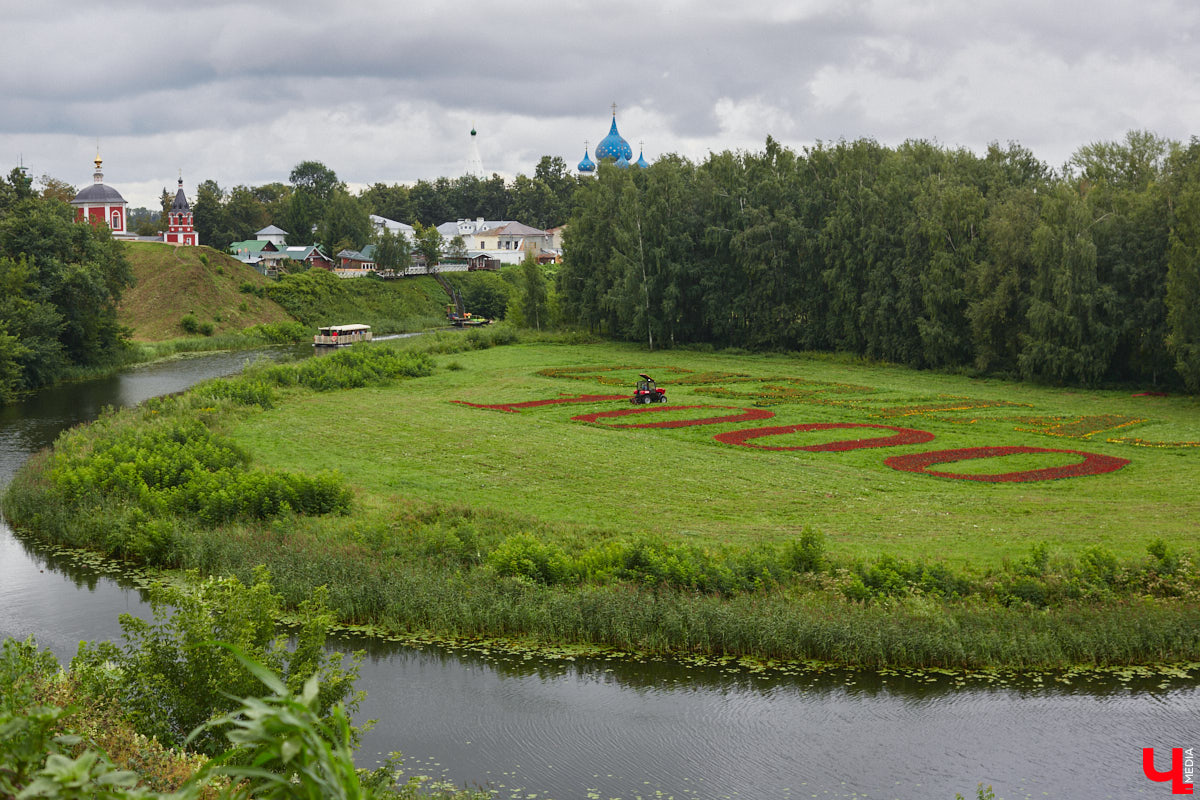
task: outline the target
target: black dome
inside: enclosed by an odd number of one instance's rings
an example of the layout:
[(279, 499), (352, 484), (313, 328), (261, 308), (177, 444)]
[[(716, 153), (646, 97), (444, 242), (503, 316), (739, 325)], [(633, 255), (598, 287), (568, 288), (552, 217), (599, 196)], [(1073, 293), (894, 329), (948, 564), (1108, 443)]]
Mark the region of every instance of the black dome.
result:
[(170, 212), (174, 213), (183, 212), (188, 212), (190, 208), (183, 189), (182, 185), (178, 190), (173, 202), (170, 208)]
[(81, 190), (72, 201), (73, 204), (126, 203), (124, 199), (117, 190), (102, 183), (95, 183)]

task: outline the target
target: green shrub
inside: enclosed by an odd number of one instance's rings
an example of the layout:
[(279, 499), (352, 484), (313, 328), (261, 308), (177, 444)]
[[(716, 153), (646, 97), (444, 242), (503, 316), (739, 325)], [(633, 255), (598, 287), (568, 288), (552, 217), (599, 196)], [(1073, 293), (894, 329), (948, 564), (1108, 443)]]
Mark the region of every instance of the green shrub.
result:
[(927, 594), (947, 598), (962, 596), (971, 593), (973, 587), (965, 577), (957, 574), (944, 564), (938, 563), (929, 564), (898, 559), (885, 553), (870, 565), (857, 564), (854, 569), (862, 585), (875, 597), (893, 597), (913, 593)]
[(214, 331), (214, 326), (212, 322), (206, 321), (199, 324), (199, 332), (205, 336), (212, 336)]
[(276, 392), (272, 386), (260, 379), (242, 377), (231, 379), (218, 379), (207, 381), (196, 386), (193, 390), (196, 396), (213, 400), (227, 400), (242, 406), (256, 405), (263, 409), (271, 409), (274, 405)]
[(1046, 585), (1040, 580), (1031, 576), (1019, 576), (1009, 585), (1008, 592), (1010, 598), (1040, 608), (1046, 607), (1048, 601), (1048, 594)]
[(617, 573), (617, 577), (650, 586), (694, 590), (703, 592), (730, 593), (738, 584), (732, 565), (717, 561), (709, 551), (693, 545), (671, 543), (645, 535), (624, 546)]
[(127, 557), (144, 556), (148, 543), (156, 552), (167, 548), (169, 542), (163, 541), (165, 529), (147, 529), (148, 518), (163, 515), (193, 518), (209, 526), (237, 519), (265, 519), (284, 514), (323, 514), (347, 512), (351, 497), (338, 476), (329, 474), (303, 475), (258, 472), (250, 468), (245, 454), (195, 419), (168, 419), (139, 429), (131, 425), (102, 428), (97, 436), (61, 439), (48, 472), (49, 481), (63, 501), (79, 510), (99, 506), (108, 508), (109, 522), (99, 545), (107, 552)]
[(1154, 570), (1160, 574), (1173, 575), (1178, 570), (1180, 562), (1178, 555), (1169, 549), (1162, 539), (1158, 538), (1152, 541), (1147, 547), (1147, 552), (1155, 559)]
[(273, 323), (265, 323), (248, 327), (241, 332), (242, 337), (256, 339), (271, 344), (280, 344), (303, 341), (309, 337), (309, 329), (300, 323), (292, 321)]
[(1111, 588), (1116, 585), (1118, 573), (1118, 562), (1116, 556), (1105, 548), (1096, 546), (1086, 549), (1080, 559), (1080, 569), (1081, 577), (1087, 582), (1099, 587)]
[(544, 543), (527, 533), (520, 533), (507, 538), (489, 554), (487, 561), (500, 575), (519, 577), (539, 583), (550, 585), (563, 582), (570, 573), (565, 553), (556, 546)]
[(825, 566), (825, 538), (822, 533), (809, 528), (804, 528), (798, 538), (787, 543), (784, 547), (783, 560), (787, 567), (793, 571), (800, 573), (818, 572)]
[(318, 391), (327, 391), (376, 385), (401, 377), (420, 377), (432, 374), (434, 367), (433, 361), (427, 354), (396, 350), (386, 347), (360, 346), (340, 350), (327, 357), (309, 359), (298, 364), (278, 365), (264, 369), (261, 373), (262, 377), (280, 386), (300, 385)]
[(189, 313), (183, 316), (180, 321), (180, 326), (185, 333), (194, 334), (198, 332), (200, 327), (198, 319), (194, 315)]
[[(321, 675), (323, 685), (317, 707), (324, 716), (340, 701), (358, 702), (352, 686), (357, 676), (357, 660), (342, 670), (340, 655), (324, 653), (325, 637), (333, 620), (327, 609), (327, 593), (321, 588), (299, 610), (300, 626), (282, 635), (274, 622), (282, 608), (282, 599), (274, 593), (268, 573), (261, 567), (248, 587), (235, 578), (199, 580), (196, 574), (188, 588), (157, 587), (150, 590), (153, 622), (122, 614), (123, 648), (109, 642), (81, 645), (71, 670), (94, 697), (111, 697), (144, 735), (153, 735), (169, 746), (182, 747), (190, 732), (217, 714), (238, 707), (237, 697), (252, 696), (258, 689), (256, 677), (227, 650), (212, 645), (221, 640), (285, 676), (287, 685), (298, 691), (313, 675)], [(192, 747), (211, 756), (223, 751), (223, 738), (210, 728), (190, 740)], [(294, 647), (285, 647), (287, 635), (295, 636)]]
[(1032, 545), (1029, 555), (1018, 562), (1018, 572), (1025, 575), (1034, 577), (1046, 575), (1049, 563), (1049, 552), (1048, 543), (1040, 542)]

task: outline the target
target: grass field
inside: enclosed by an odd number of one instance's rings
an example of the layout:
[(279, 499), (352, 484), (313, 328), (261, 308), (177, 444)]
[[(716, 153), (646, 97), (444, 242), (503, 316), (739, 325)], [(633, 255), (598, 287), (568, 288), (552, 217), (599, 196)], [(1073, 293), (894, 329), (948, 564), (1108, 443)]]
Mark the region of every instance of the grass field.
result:
[[(287, 602), (297, 605), (323, 584), (341, 620), (421, 636), (515, 638), (552, 646), (583, 643), (630, 651), (734, 655), (866, 665), (1055, 667), (1200, 662), (1200, 582), (1195, 549), (1200, 423), (1198, 400), (1119, 392), (1075, 392), (857, 363), (844, 358), (672, 352), (651, 354), (620, 345), (529, 341), (502, 326), (350, 348), (293, 365), (258, 365), (238, 379), (214, 381), (73, 430), (19, 471), (2, 500), (6, 518), (43, 539), (151, 565), (247, 578), (265, 564)], [(634, 407), (626, 399), (639, 372), (652, 373), (668, 391), (668, 404)], [(896, 469), (887, 460), (969, 448), (977, 458), (925, 462), (924, 468), (953, 478)]]
[[(1025, 555), (1035, 542), (1048, 542), (1052, 552), (1077, 553), (1097, 544), (1122, 556), (1140, 555), (1156, 537), (1183, 549), (1193, 547), (1200, 516), (1200, 446), (1153, 447), (1107, 441), (1116, 437), (1175, 443), (1200, 443), (1200, 402), (1194, 399), (1055, 389), (819, 358), (646, 352), (614, 345), (520, 345), (444, 356), (458, 367), (412, 383), (301, 397), (241, 423), (233, 433), (260, 464), (290, 470), (337, 469), (353, 487), (364, 513), (387, 516), (398, 502), (414, 499), (515, 512), (542, 520), (621, 533), (652, 531), (695, 542), (745, 545), (786, 540), (808, 525), (826, 534), (831, 552), (855, 558), (887, 553), (982, 567)], [(1012, 445), (1094, 452), (1131, 461), (1114, 473), (1026, 483), (991, 483), (902, 472), (884, 465), (888, 456), (942, 449)], [(773, 420), (660, 429), (617, 429), (610, 425), (731, 414), (718, 410), (647, 411), (641, 416), (575, 422), (573, 415), (631, 407), (620, 401), (547, 405), (510, 412), (461, 405), (515, 403), (567, 395), (628, 393), (641, 370), (652, 374), (667, 388), (669, 405), (767, 407)], [(935, 435), (929, 443), (833, 452), (769, 451), (719, 443), (713, 435), (733, 430), (804, 423), (855, 423), (919, 429)], [(962, 473), (1001, 473), (1076, 463), (1079, 456), (1051, 453), (962, 461), (937, 468)], [(794, 433), (753, 441), (771, 446), (808, 445), (889, 434), (868, 428)], [(546, 376), (546, 368), (582, 368), (570, 378)], [(781, 399), (771, 386), (794, 390)]]

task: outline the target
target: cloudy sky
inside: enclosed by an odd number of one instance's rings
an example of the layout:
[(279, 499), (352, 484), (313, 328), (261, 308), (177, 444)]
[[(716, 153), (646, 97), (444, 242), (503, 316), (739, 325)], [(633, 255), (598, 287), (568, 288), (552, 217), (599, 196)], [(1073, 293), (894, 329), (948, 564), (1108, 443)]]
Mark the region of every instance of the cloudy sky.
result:
[(301, 160), (321, 160), (353, 187), (464, 174), (473, 124), (486, 172), (530, 174), (542, 154), (559, 155), (572, 165), (607, 132), (614, 101), (621, 133), (650, 160), (670, 151), (701, 160), (709, 151), (761, 148), (768, 134), (797, 150), (815, 142), (870, 137), (892, 146), (912, 137), (982, 152), (989, 142), (1018, 142), (1055, 167), (1086, 143), (1119, 139), (1135, 127), (1183, 141), (1200, 132), (1200, 5), (1193, 0), (667, 0), (643, 3), (620, 0), (512, 0), (506, 3), (388, 0), (167, 0), (0, 0), (5, 44), (0, 50), (0, 165), (5, 173), (21, 160), (35, 177), (47, 174), (81, 187), (89, 183), (98, 143), (106, 179), (133, 205), (155, 206), (162, 187), (173, 188), (181, 170), (189, 196), (208, 177), (227, 187), (283, 181)]

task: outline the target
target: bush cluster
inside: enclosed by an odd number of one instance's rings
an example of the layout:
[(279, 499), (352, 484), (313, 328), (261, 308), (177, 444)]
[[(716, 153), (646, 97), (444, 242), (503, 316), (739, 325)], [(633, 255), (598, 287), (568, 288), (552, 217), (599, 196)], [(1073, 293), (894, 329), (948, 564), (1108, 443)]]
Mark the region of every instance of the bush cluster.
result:
[(820, 533), (805, 529), (795, 541), (778, 547), (762, 546), (746, 551), (711, 550), (694, 544), (676, 543), (650, 535), (642, 535), (629, 539), (610, 539), (576, 554), (570, 554), (561, 547), (524, 531), (505, 538), (486, 555), (486, 563), (498, 574), (545, 585), (625, 582), (656, 589), (689, 591), (710, 594), (733, 595), (779, 585), (801, 573), (816, 571), (824, 562), (824, 538)]
[(48, 477), (61, 499), (78, 508), (95, 502), (114, 501), (129, 503), (151, 516), (190, 516), (211, 526), (237, 519), (264, 519), (285, 513), (322, 514), (348, 511), (351, 494), (332, 473), (312, 476), (250, 470), (248, 456), (197, 420), (173, 420), (140, 428), (118, 427), (108, 436), (92, 440), (86, 450), (61, 448)]
[(300, 323), (293, 321), (272, 323), (263, 323), (245, 328), (240, 335), (246, 339), (257, 340), (269, 344), (282, 344), (303, 341), (309, 337), (309, 329)]
[[(1105, 548), (1093, 547), (1074, 558), (1050, 559), (1048, 544), (1035, 543), (1027, 556), (986, 574), (955, 569), (945, 563), (901, 558), (885, 552), (870, 560), (840, 561), (827, 556), (825, 537), (818, 531), (804, 529), (795, 538), (780, 545), (760, 545), (751, 549), (708, 548), (647, 535), (609, 538), (574, 553), (555, 543), (555, 530), (532, 531), (529, 521), (513, 520), (482, 531), (454, 510), (443, 510), (415, 524), (405, 540), (410, 555), (436, 564), (466, 567), (484, 564), (497, 575), (544, 586), (632, 584), (657, 590), (680, 590), (728, 597), (793, 585), (805, 574), (818, 578), (813, 587), (834, 588), (848, 600), (868, 604), (908, 597), (927, 597), (952, 602), (970, 597), (996, 606), (1060, 607), (1073, 603), (1142, 595), (1163, 598), (1200, 596), (1200, 577), (1188, 556), (1174, 552), (1159, 539), (1148, 546), (1148, 558), (1123, 561)], [(455, 519), (451, 522), (435, 518), (440, 513)], [(524, 528), (514, 532), (503, 532), (505, 528)]]
[(329, 356), (308, 359), (300, 363), (279, 365), (252, 370), (245, 379), (260, 380), (282, 387), (299, 386), (318, 391), (329, 391), (383, 384), (395, 379), (421, 377), (432, 374), (434, 367), (432, 359), (425, 353), (393, 350), (389, 348), (357, 346), (341, 350)]
[(353, 748), (360, 732), (350, 725), (350, 714), (364, 695), (353, 688), (362, 654), (357, 654), (345, 668), (341, 656), (326, 651), (323, 644), (333, 618), (326, 611), (322, 589), (300, 607), (300, 625), (285, 633), (274, 622), (281, 605), (264, 570), (255, 571), (253, 586), (231, 579), (192, 580), (186, 588), (155, 587), (152, 591), (153, 623), (122, 614), (123, 644), (83, 642), (68, 672), (61, 671), (52, 654), (39, 650), (33, 641), (0, 641), (0, 798), (52, 797), (61, 800), (228, 800), (239, 798), (322, 798), (483, 800), (487, 793), (427, 787), (418, 775), (401, 782), (399, 754), (391, 754), (385, 766), (371, 771), (355, 769)]

